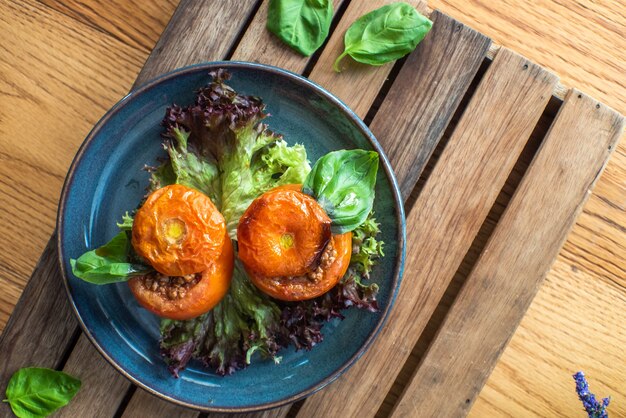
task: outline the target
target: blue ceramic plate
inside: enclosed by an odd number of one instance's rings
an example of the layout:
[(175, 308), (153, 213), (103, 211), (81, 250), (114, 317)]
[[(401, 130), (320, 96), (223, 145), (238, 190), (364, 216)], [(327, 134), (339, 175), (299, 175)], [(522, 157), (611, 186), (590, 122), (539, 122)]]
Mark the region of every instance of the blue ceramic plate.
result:
[[(74, 159), (63, 188), (57, 222), (60, 263), (69, 297), (83, 330), (102, 355), (125, 376), (148, 391), (182, 405), (207, 411), (244, 412), (274, 407), (303, 398), (320, 389), (335, 379), (361, 356), (376, 336), (389, 312), (399, 287), (404, 259), (405, 222), (398, 186), (390, 165), (380, 146), (363, 122), (344, 104), (324, 89), (297, 75), (274, 67), (242, 62), (216, 62), (187, 67), (162, 76), (142, 86), (121, 100), (97, 124), (87, 137)], [(97, 286), (81, 281), (71, 274), (69, 260), (105, 243), (117, 233), (116, 223), (124, 212), (138, 206), (148, 183), (148, 174), (141, 168), (146, 164), (154, 164), (157, 157), (163, 156), (160, 121), (170, 103), (185, 104), (193, 102), (195, 90), (209, 82), (208, 71), (225, 67), (233, 74), (229, 84), (243, 94), (261, 96), (271, 116), (266, 121), (274, 131), (282, 133), (289, 143), (304, 143), (312, 163), (329, 151), (346, 148), (372, 149), (380, 153), (381, 163), (376, 186), (375, 212), (381, 227), (386, 254), (371, 276), (380, 286), (380, 312), (375, 314), (357, 309), (347, 309), (345, 321), (334, 320), (323, 327), (324, 341), (310, 351), (283, 350), (281, 364), (255, 357), (251, 367), (221, 378), (193, 361), (177, 380), (169, 374), (159, 354), (158, 318), (138, 306), (125, 283)]]

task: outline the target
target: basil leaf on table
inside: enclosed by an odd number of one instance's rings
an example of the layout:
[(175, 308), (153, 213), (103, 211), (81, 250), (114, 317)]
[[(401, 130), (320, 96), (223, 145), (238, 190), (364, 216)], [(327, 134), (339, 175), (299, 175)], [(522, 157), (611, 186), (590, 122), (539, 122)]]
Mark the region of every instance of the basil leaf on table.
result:
[(305, 56), (309, 56), (322, 45), (328, 34), (333, 14), (332, 0), (270, 0), (268, 11), (267, 28), (293, 49)]
[(429, 19), (417, 12), (415, 8), (405, 2), (397, 2), (379, 8), (362, 16), (353, 23), (346, 32), (344, 39), (345, 51), (338, 57), (333, 66), (334, 70), (340, 73), (339, 63), (347, 54), (357, 62), (377, 66), (396, 60), (412, 52), (431, 29), (432, 23)]
[(364, 222), (372, 209), (375, 191), (374, 190), (379, 160), (378, 152), (357, 149), (355, 150), (341, 150), (328, 153), (317, 161), (303, 184), (303, 192), (314, 197), (326, 212), (332, 221), (331, 228), (334, 234), (339, 234), (352, 231)]
[(116, 235), (113, 239), (103, 246), (91, 251), (85, 253), (75, 260), (71, 258), (70, 262), (73, 274), (77, 277), (85, 281), (95, 284), (107, 284), (126, 281), (132, 276), (141, 275), (152, 270), (146, 266), (129, 262), (129, 256), (130, 244), (126, 232), (122, 231)]
[(76, 394), (82, 385), (80, 380), (65, 373), (47, 368), (22, 368), (11, 377), (6, 390), (6, 399), (15, 415), (20, 418), (46, 417), (67, 404)]

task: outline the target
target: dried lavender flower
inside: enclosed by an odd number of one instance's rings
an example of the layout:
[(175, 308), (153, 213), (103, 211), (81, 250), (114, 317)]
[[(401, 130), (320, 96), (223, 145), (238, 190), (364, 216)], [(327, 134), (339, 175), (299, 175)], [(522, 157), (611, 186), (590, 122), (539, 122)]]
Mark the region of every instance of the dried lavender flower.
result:
[(582, 371), (578, 371), (573, 377), (576, 383), (576, 391), (587, 413), (589, 418), (608, 418), (608, 414), (606, 410), (610, 402), (610, 398), (603, 398), (601, 403), (597, 401), (595, 395), (589, 391), (588, 383)]

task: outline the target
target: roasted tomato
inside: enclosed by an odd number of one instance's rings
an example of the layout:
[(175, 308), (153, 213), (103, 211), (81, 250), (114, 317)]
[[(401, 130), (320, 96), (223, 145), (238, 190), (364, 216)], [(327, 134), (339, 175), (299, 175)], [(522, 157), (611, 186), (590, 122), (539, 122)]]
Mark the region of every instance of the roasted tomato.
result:
[(345, 273), (349, 265), (352, 249), (352, 234), (331, 235), (330, 226), (331, 221), (318, 203), (311, 197), (301, 192), (301, 185), (289, 185), (272, 189), (253, 201), (240, 220), (237, 233), (238, 239), (239, 256), (253, 283), (268, 295), (281, 300), (292, 301), (312, 299), (323, 294), (335, 286)]
[(152, 193), (135, 215), (132, 232), (132, 244), (137, 254), (144, 258), (160, 273), (167, 276), (184, 276), (204, 271), (220, 256), (226, 235), (225, 220), (208, 196), (194, 189), (181, 185), (171, 185), (159, 189)]
[(135, 277), (129, 280), (129, 286), (137, 301), (146, 309), (161, 317), (178, 320), (184, 320), (194, 318), (207, 312), (220, 302), (228, 290), (233, 272), (234, 260), (233, 246), (229, 237), (225, 236), (223, 248), (217, 260), (210, 264), (208, 268), (200, 273), (195, 273), (180, 277), (166, 276), (159, 273), (153, 273), (143, 276)]
[(296, 301), (312, 299), (325, 293), (334, 287), (345, 274), (349, 265), (352, 251), (352, 232), (339, 235), (333, 235), (329, 244), (323, 253), (320, 263), (316, 269), (302, 276), (272, 277), (264, 276), (246, 267), (252, 282), (265, 293), (277, 299), (287, 301)]
[(311, 197), (301, 192), (301, 185), (289, 185), (275, 188), (265, 193), (253, 201), (240, 220), (237, 231), (239, 257), (247, 268), (267, 277), (296, 276), (303, 275), (317, 268), (322, 254), (331, 237), (331, 220), (317, 202)]

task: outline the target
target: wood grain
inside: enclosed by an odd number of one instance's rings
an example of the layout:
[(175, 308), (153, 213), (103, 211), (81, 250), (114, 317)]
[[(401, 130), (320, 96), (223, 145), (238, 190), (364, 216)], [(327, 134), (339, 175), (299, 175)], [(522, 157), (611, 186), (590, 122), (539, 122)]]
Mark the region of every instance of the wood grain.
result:
[(138, 387), (121, 416), (123, 418), (143, 418), (147, 417), (154, 418), (195, 418), (199, 416), (198, 412), (190, 409), (184, 408), (169, 402), (164, 401), (157, 397)]
[[(17, 4), (13, 2), (0, 2), (0, 39), (11, 39), (0, 46), (0, 165), (1, 224), (5, 227), (7, 239), (0, 240), (0, 329), (4, 328), (6, 321), (54, 228), (58, 198), (65, 174), (77, 147), (100, 116), (126, 92), (144, 59), (136, 50), (86, 25), (79, 25), (72, 19), (34, 0), (26, 0)], [(114, 85), (108, 82), (109, 78), (117, 81)]]
[[(264, 0), (256, 13), (237, 48), (233, 53), (232, 60), (257, 62), (284, 68), (297, 73), (302, 73), (305, 69), (311, 58), (302, 56), (290, 48), (286, 47), (279, 39), (268, 31), (266, 27), (269, 0)], [(343, 2), (343, 0), (333, 0), (333, 7), (336, 12)]]
[(624, 347), (620, 342), (626, 340), (626, 327), (613, 325), (623, 323), (623, 314), (626, 310), (626, 298), (622, 289), (597, 278), (594, 274), (582, 269), (573, 269), (571, 261), (560, 255), (555, 263), (518, 329), (469, 414), (470, 417), (572, 417), (585, 416), (574, 390), (572, 374), (583, 369), (589, 380), (591, 390), (599, 397), (611, 396), (610, 417), (626, 417), (626, 396), (624, 392), (624, 377), (626, 373), (626, 364), (624, 360)]
[[(331, 36), (315, 67), (309, 76), (312, 81), (328, 88), (332, 88), (332, 92), (349, 106), (361, 118), (365, 117), (387, 77), (393, 67), (393, 63), (389, 63), (382, 66), (376, 67), (361, 64), (347, 57), (342, 61), (343, 72), (337, 74), (333, 69), (333, 64), (336, 59), (344, 50), (344, 35), (349, 26), (362, 15), (378, 8), (385, 4), (392, 3), (394, 0), (358, 0), (350, 3), (336, 29)], [(420, 0), (408, 0), (407, 2), (421, 10), (425, 10), (425, 3)]]
[(78, 377), (82, 383), (81, 388), (73, 400), (56, 414), (57, 417), (110, 417), (114, 415), (122, 399), (130, 387), (131, 383), (108, 363), (99, 353), (94, 356), (94, 348), (85, 336), (81, 335), (63, 370), (68, 374)]
[[(508, 50), (502, 49), (485, 75), (464, 113), (425, 186), (407, 218), (407, 248), (421, 248), (407, 253), (404, 279), (394, 309), (376, 342), (365, 355), (328, 390), (312, 396), (300, 411), (299, 416), (334, 416), (339, 414), (349, 416), (371, 413), (377, 410), (417, 340), (500, 190), (548, 100), (557, 78)], [(340, 402), (350, 397), (351, 403)]]
[(493, 39), (494, 43), (510, 48), (558, 74), (566, 86), (575, 86), (626, 115), (626, 74), (624, 67), (626, 60), (626, 9), (622, 0), (578, 0), (574, 2), (566, 0), (532, 0), (528, 1), (508, 0), (495, 1), (430, 0), (429, 5), (445, 12)]
[[(525, 313), (558, 252), (624, 128), (624, 119), (614, 112), (600, 105), (593, 99), (573, 89), (566, 99), (543, 143), (490, 239), (455, 301), (424, 358), (415, 372), (393, 412), (392, 417), (465, 416)], [(437, 402), (445, 391), (446, 403)]]
[(581, 369), (590, 375), (592, 388), (596, 393), (612, 397), (611, 414), (618, 416), (626, 415), (626, 370), (622, 361), (626, 337), (623, 326), (626, 309), (626, 289), (623, 282), (626, 277), (626, 181), (626, 151), (623, 138), (572, 231), (556, 262), (470, 413), (472, 417), (521, 415), (532, 416), (573, 416), (581, 406), (574, 395), (571, 374)]
[(161, 0), (145, 2), (130, 2), (126, 0), (111, 0), (107, 1), (87, 0), (39, 0), (44, 4), (78, 21), (102, 31), (125, 44), (143, 51), (148, 54), (154, 46), (154, 42), (160, 35), (180, 0)]
[(269, 410), (254, 413), (234, 414), (227, 414), (211, 413), (207, 414), (207, 418), (282, 418), (286, 417), (290, 409), (290, 406), (283, 407)]

